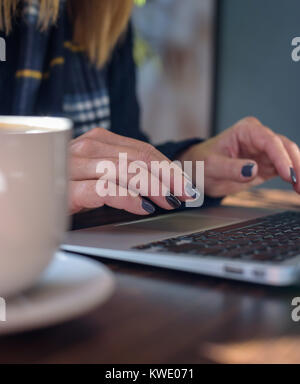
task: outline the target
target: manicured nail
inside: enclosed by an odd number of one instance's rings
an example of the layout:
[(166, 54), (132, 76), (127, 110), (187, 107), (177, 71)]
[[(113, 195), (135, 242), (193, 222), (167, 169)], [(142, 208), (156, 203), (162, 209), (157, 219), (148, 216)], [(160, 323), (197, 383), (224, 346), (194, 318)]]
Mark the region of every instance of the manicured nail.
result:
[(180, 208), (182, 204), (180, 200), (172, 194), (168, 195), (170, 196), (166, 196), (166, 200), (170, 206), (174, 208), (175, 209)]
[(147, 213), (152, 214), (156, 212), (156, 210), (153, 204), (148, 201), (149, 200), (143, 199), (142, 200), (142, 207)]
[(253, 173), (253, 169), (255, 166), (255, 164), (249, 164), (245, 165), (242, 169), (242, 176), (246, 178), (248, 178), (252, 177)]
[(291, 179), (293, 184), (297, 184), (297, 178), (294, 168), (291, 167), (290, 169)]
[(199, 195), (199, 190), (198, 192), (197, 187), (190, 182), (189, 181), (186, 185), (185, 190), (186, 194), (192, 198), (192, 199), (196, 199)]

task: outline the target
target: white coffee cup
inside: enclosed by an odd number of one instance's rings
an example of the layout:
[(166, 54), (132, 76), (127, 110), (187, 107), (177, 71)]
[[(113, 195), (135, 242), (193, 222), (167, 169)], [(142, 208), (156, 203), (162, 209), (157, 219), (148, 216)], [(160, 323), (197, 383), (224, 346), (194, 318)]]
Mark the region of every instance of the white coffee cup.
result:
[(13, 117), (0, 116), (0, 296), (6, 298), (28, 288), (35, 283), (52, 259), (62, 240), (68, 224), (67, 202), (68, 168), (67, 149), (72, 127), (72, 121), (59, 118), (19, 117)]

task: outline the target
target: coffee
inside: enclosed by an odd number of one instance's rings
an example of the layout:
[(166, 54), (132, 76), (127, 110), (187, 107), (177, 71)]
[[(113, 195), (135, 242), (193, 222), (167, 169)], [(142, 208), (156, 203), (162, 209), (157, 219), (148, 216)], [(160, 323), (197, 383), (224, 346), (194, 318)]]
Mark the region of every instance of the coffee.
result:
[(49, 132), (53, 131), (53, 129), (47, 128), (35, 127), (27, 125), (20, 125), (4, 123), (0, 123), (0, 135), (1, 133), (1, 132), (8, 133), (15, 133), (13, 134), (19, 133), (23, 133), (21, 134), (28, 133), (38, 133)]

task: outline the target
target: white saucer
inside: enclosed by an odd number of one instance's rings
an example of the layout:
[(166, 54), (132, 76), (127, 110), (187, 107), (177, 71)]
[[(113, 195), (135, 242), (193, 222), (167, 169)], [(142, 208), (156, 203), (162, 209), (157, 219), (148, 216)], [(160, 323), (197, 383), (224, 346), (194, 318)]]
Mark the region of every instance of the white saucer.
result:
[(0, 322), (0, 335), (29, 331), (50, 326), (70, 320), (89, 311), (103, 303), (110, 297), (114, 289), (114, 280), (112, 275), (107, 268), (99, 263), (83, 257), (58, 252), (53, 261), (41, 278), (38, 284), (32, 289), (17, 297), (10, 299), (6, 304), (6, 322)]

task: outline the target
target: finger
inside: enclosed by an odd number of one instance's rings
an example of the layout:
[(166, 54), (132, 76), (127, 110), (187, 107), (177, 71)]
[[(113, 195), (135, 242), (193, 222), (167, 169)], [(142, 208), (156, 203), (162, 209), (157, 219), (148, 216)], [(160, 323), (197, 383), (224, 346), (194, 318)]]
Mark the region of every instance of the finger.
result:
[(211, 155), (205, 164), (206, 173), (215, 179), (223, 180), (227, 180), (234, 181), (240, 183), (248, 183), (255, 179), (258, 173), (258, 166), (256, 162), (252, 160), (242, 159), (237, 159), (216, 155)]
[[(172, 163), (167, 157), (150, 144), (137, 140), (118, 135), (101, 128), (95, 128), (74, 140), (71, 145), (74, 155), (95, 158), (109, 157), (109, 152), (111, 157), (118, 157), (120, 153), (128, 153), (129, 160), (133, 161), (136, 160), (148, 160), (148, 156), (152, 161), (166, 161)], [(138, 152), (140, 156), (135, 156)]]
[(179, 207), (182, 204), (176, 199), (174, 195), (170, 195), (169, 190), (158, 177), (148, 172), (148, 170), (142, 167), (133, 174), (127, 172), (127, 170), (120, 167), (119, 160), (111, 158), (112, 159), (103, 159), (99, 160), (93, 159), (73, 158), (71, 165), (71, 178), (73, 181), (96, 180), (96, 179), (107, 180), (123, 187), (120, 192), (122, 193), (127, 187), (136, 196), (140, 195), (144, 197), (148, 197), (152, 202), (164, 209), (171, 210)]
[[(72, 214), (79, 212), (84, 209), (93, 209), (101, 207), (105, 205), (132, 213), (138, 215), (147, 215), (155, 213), (155, 207), (148, 201), (140, 197), (141, 196), (135, 197), (131, 196), (127, 191), (123, 191), (124, 196), (120, 197), (107, 195), (104, 194), (104, 189), (98, 185), (96, 180), (89, 180), (87, 181), (75, 181), (71, 182), (70, 193), (70, 210)], [(111, 183), (109, 189), (113, 190), (115, 186)]]
[(295, 173), (294, 183), (295, 189), (299, 194), (300, 192), (300, 150), (298, 145), (294, 142), (293, 142), (286, 137), (284, 136), (280, 136), (281, 139), (288, 153), (292, 160), (294, 173)]
[(70, 150), (71, 154), (74, 156), (88, 158), (92, 159), (96, 159), (108, 157), (113, 157), (118, 158), (120, 153), (128, 153), (129, 160), (136, 151), (128, 148), (121, 145), (113, 145), (104, 143), (82, 136), (71, 143)]
[[(182, 171), (182, 167), (180, 163), (171, 162), (169, 159), (154, 147), (139, 140), (122, 136), (102, 128), (95, 128), (86, 133), (84, 137), (103, 143), (111, 145), (119, 145), (123, 147), (130, 147), (134, 149), (140, 148), (145, 157), (148, 153), (150, 151), (154, 159), (153, 161), (165, 162), (172, 165), (172, 168), (174, 176), (170, 181), (170, 185), (169, 190), (182, 200), (185, 201), (191, 198), (195, 199), (199, 197), (199, 192), (195, 186), (193, 185), (190, 177)], [(161, 172), (163, 177), (168, 174), (168, 165), (164, 167), (162, 166)], [(154, 174), (159, 177), (159, 171)]]
[(94, 128), (90, 130), (86, 133), (84, 135), (80, 136), (73, 140), (74, 143), (79, 141), (83, 139), (84, 138), (97, 141), (101, 143), (104, 143), (112, 145), (118, 145), (123, 146), (136, 147), (140, 142), (138, 140), (119, 135), (104, 128), (98, 127), (100, 128)]
[(146, 143), (139, 142), (138, 148), (119, 146), (104, 143), (88, 138), (83, 138), (72, 143), (70, 148), (71, 154), (75, 157), (95, 159), (104, 158), (114, 158), (118, 159), (125, 154), (128, 161), (130, 162), (141, 161), (148, 170), (158, 178), (163, 181), (164, 185), (168, 187), (169, 191), (183, 201), (198, 197), (198, 192), (194, 187), (191, 182), (184, 174), (182, 168), (176, 163), (172, 162), (152, 146)]
[(292, 161), (280, 137), (273, 132), (268, 128), (261, 125), (253, 122), (253, 124), (245, 125), (245, 129), (240, 129), (237, 131), (238, 133), (239, 142), (244, 146), (250, 151), (253, 149), (257, 149), (261, 152), (267, 155), (274, 166), (279, 176), (284, 180), (292, 184), (291, 173)]
[[(142, 144), (143, 142), (139, 140), (120, 135), (103, 128), (99, 127), (100, 128), (96, 128), (92, 129), (83, 135), (86, 138), (97, 141), (103, 143), (116, 146), (117, 145), (135, 148)], [(76, 140), (81, 138), (80, 137), (76, 139)]]

